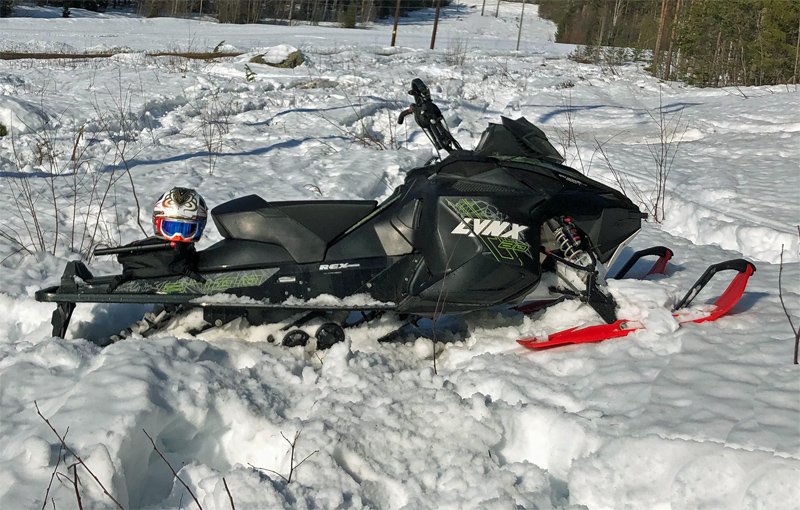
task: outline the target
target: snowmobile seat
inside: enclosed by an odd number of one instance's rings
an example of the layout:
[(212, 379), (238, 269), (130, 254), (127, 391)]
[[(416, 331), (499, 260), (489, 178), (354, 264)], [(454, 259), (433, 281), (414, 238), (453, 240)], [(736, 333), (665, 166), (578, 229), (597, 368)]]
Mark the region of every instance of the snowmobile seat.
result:
[(298, 263), (318, 262), (324, 259), (328, 243), (357, 222), (375, 210), (377, 201), (357, 201), (333, 200), (268, 202), (255, 195), (249, 195), (222, 204), (214, 208), (211, 213), (218, 230), (227, 239), (253, 241), (280, 246)]

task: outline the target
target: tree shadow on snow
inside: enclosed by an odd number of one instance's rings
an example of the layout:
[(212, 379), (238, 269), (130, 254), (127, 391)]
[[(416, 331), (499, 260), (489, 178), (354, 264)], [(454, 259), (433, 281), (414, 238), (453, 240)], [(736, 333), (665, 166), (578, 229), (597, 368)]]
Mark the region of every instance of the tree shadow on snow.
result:
[[(649, 109), (623, 107), (614, 105), (604, 104), (576, 105), (550, 105), (524, 104), (525, 107), (539, 107), (554, 108), (550, 112), (540, 115), (537, 121), (543, 124), (548, 122), (554, 117), (558, 115), (583, 111), (587, 111), (606, 108), (633, 112), (638, 117), (642, 117), (648, 114)], [(688, 107), (700, 105), (704, 103), (696, 102), (677, 102), (664, 105), (659, 108), (666, 114), (673, 114), (681, 111)]]
[[(374, 96), (362, 96), (357, 104), (351, 104), (321, 108), (311, 108), (309, 107), (295, 108), (282, 111), (263, 121), (248, 123), (244, 124), (248, 126), (270, 126), (276, 118), (295, 113), (314, 113), (331, 112), (341, 110), (353, 111), (357, 108), (362, 108), (369, 107), (369, 109), (392, 108), (400, 109), (403, 102)], [(373, 102), (365, 102), (365, 100), (370, 100)], [(407, 101), (410, 105), (411, 100)], [(363, 112), (359, 112), (363, 116)]]
[[(222, 159), (229, 157), (252, 156), (256, 156), (265, 154), (277, 150), (297, 147), (308, 141), (341, 139), (348, 140), (343, 136), (329, 136), (327, 137), (308, 137), (301, 139), (294, 139), (276, 143), (272, 145), (261, 147), (246, 151), (213, 153), (215, 157)], [(212, 153), (204, 150), (157, 159), (133, 159), (128, 162), (128, 167), (133, 168), (139, 166), (153, 165), (184, 161), (195, 158), (208, 158)], [(102, 170), (104, 172), (111, 172), (124, 169), (124, 165), (109, 166)]]

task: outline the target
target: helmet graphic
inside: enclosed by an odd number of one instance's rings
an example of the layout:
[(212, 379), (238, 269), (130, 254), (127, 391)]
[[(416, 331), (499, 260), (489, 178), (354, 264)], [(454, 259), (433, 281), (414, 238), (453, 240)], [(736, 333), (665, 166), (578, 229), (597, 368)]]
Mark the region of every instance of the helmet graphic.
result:
[(154, 206), (153, 221), (155, 235), (164, 239), (177, 242), (195, 242), (200, 239), (207, 220), (207, 209), (204, 199), (195, 190), (181, 187), (175, 187), (162, 195)]

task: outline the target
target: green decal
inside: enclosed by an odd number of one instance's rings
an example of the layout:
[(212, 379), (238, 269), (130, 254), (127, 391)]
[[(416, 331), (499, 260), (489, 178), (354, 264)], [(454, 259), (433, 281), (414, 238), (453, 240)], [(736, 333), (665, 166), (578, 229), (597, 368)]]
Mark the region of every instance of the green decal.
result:
[[(514, 263), (523, 265), (523, 256), (531, 259), (533, 258), (531, 246), (523, 241), (497, 235), (483, 235), (479, 234), (475, 236), (481, 241), (488, 252), (492, 254), (498, 262)], [(463, 198), (455, 201), (445, 200), (446, 204), (461, 218), (464, 225), (473, 219), (490, 220), (497, 222), (508, 222), (507, 217), (495, 206), (485, 201), (481, 200)]]
[(212, 294), (245, 287), (253, 287), (261, 285), (277, 272), (277, 268), (263, 269), (204, 274), (205, 282), (203, 282), (184, 276), (167, 279), (143, 279), (124, 282), (114, 291), (121, 293), (146, 293), (169, 294)]

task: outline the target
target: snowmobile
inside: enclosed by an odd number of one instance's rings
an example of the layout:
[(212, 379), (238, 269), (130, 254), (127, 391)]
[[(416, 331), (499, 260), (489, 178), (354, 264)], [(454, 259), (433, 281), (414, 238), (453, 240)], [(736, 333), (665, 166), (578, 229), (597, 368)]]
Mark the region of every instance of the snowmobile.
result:
[[(606, 270), (641, 227), (645, 215), (627, 196), (564, 165), (564, 160), (542, 131), (523, 117), (488, 125), (475, 149), (465, 151), (451, 133), (427, 86), (419, 79), (413, 79), (410, 92), (414, 102), (398, 116), (400, 125), (410, 114), (435, 147), (448, 155), (408, 172), (404, 182), (382, 203), (366, 200), (267, 201), (256, 195), (243, 196), (214, 207), (210, 215), (223, 240), (198, 252), (190, 245), (154, 239), (124, 246), (95, 250), (95, 255), (118, 255), (123, 267), (122, 275), (94, 276), (80, 260), (68, 263), (59, 285), (38, 291), (35, 299), (58, 304), (52, 318), (53, 336), (64, 337), (76, 303), (139, 303), (161, 305), (138, 330), (144, 335), (161, 327), (177, 313), (199, 307), (209, 328), (243, 317), (251, 324), (282, 323), (279, 336), (269, 339), (289, 346), (304, 345), (313, 338), (320, 350), (344, 339), (346, 328), (392, 311), (411, 324), (422, 318), (434, 318), (497, 307), (528, 313), (565, 299), (580, 299), (596, 310), (605, 323), (596, 330), (569, 330), (548, 341), (521, 339), (521, 344), (531, 348), (605, 339), (635, 330), (642, 325), (618, 319), (614, 299), (605, 288)], [(740, 274), (713, 313), (726, 313), (740, 296), (755, 266), (742, 259), (712, 266), (680, 304), (687, 305), (716, 271), (731, 269)], [(621, 274), (642, 256), (658, 255), (654, 271), (663, 270), (672, 252), (661, 247), (635, 254)]]

